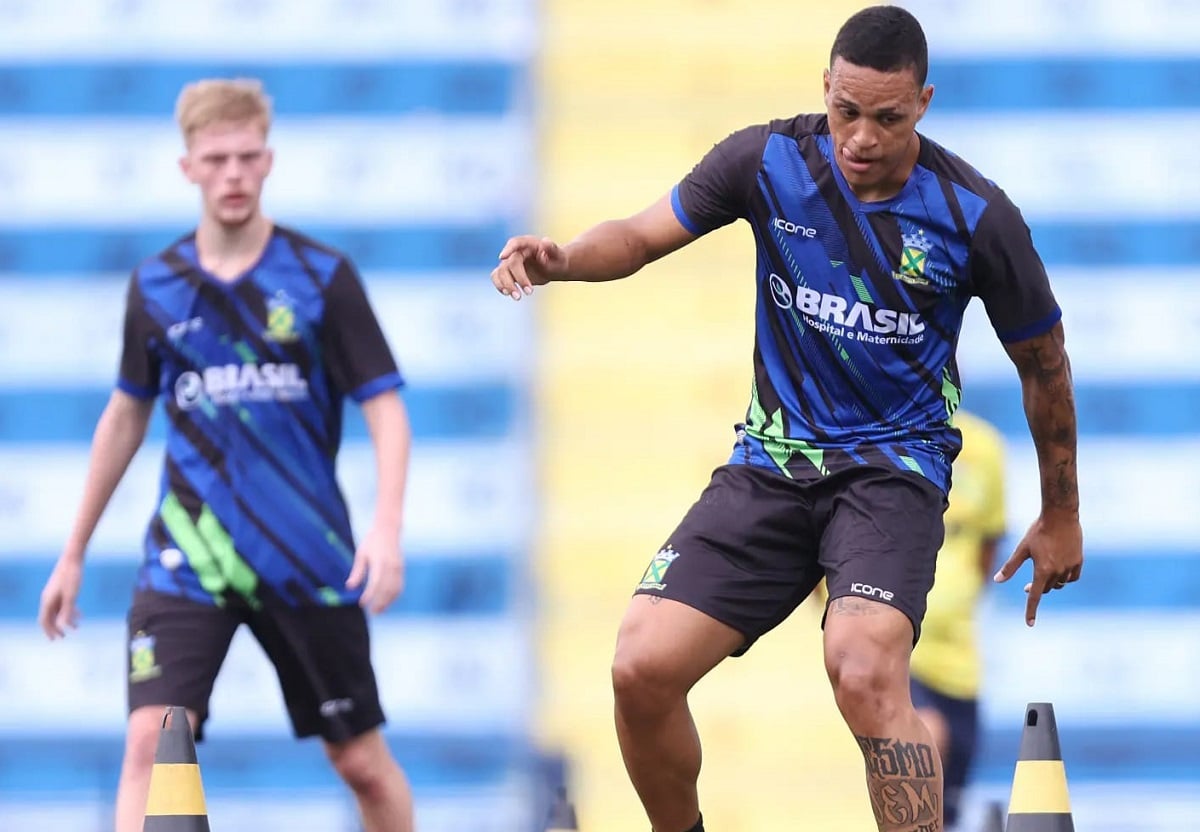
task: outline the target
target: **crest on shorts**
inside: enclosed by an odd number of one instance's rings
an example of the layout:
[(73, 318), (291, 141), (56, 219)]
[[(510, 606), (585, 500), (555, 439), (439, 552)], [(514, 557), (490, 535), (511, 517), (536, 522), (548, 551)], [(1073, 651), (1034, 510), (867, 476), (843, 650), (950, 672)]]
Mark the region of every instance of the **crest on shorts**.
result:
[(658, 590), (665, 588), (665, 576), (672, 563), (679, 557), (679, 553), (669, 544), (658, 551), (646, 569), (638, 586), (639, 590), (653, 589)]
[(929, 251), (932, 245), (925, 235), (923, 229), (914, 234), (902, 234), (902, 249), (899, 266), (899, 270), (893, 273), (895, 279), (915, 285), (928, 285), (930, 281), (925, 275)]
[(155, 653), (155, 637), (140, 630), (130, 639), (129, 647), (130, 651), (130, 681), (134, 683), (146, 681), (161, 676), (162, 669), (157, 663)]
[(267, 317), (267, 327), (263, 335), (266, 340), (282, 343), (289, 343), (298, 340), (299, 336), (295, 329), (296, 319), (295, 306), (293, 301), (285, 291), (279, 290), (267, 303), (268, 310)]

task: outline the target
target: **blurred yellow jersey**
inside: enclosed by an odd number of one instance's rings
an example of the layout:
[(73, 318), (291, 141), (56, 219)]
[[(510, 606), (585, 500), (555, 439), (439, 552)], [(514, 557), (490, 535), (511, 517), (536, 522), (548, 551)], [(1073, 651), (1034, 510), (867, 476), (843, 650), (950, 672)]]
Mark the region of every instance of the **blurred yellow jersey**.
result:
[(911, 676), (932, 689), (950, 697), (973, 700), (978, 694), (981, 678), (981, 664), (977, 636), (976, 609), (986, 575), (981, 560), (981, 546), (1005, 533), (1004, 481), (1004, 446), (1000, 433), (986, 421), (960, 410), (955, 416), (955, 425), (962, 431), (963, 447), (953, 466), (952, 484), (945, 516), (946, 532), (944, 544), (938, 555), (934, 584), (930, 593), (920, 638), (911, 658)]

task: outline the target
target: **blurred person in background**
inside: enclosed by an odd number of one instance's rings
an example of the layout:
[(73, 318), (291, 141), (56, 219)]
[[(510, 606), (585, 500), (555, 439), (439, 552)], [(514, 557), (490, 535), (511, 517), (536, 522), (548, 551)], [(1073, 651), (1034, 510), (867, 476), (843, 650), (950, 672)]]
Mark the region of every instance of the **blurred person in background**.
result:
[[(128, 621), (128, 732), (116, 803), (116, 832), (140, 832), (165, 705), (185, 706), (197, 739), (201, 740), (213, 686), (236, 630), (246, 623), (277, 671), (295, 736), (320, 736), (335, 770), (353, 791), (367, 832), (408, 832), (412, 827), (411, 788), (380, 733), (384, 719), (371, 660), (367, 612), (382, 613), (402, 589), (401, 519), (411, 436), (399, 389), (403, 381), (353, 264), (346, 256), (265, 216), (259, 200), (274, 157), (267, 143), (272, 106), (257, 80), (203, 80), (183, 88), (175, 112), (185, 143), (181, 172), (201, 193), (202, 210), (197, 228), (136, 268), (129, 283), (118, 382), (95, 430), (83, 496), (66, 545), (43, 591), (38, 621), (51, 640), (79, 625), (76, 606), (87, 543), (143, 439), (155, 404), (161, 397), (168, 422), (160, 501), (149, 523)], [(346, 396), (361, 404), (375, 450), (379, 494), (373, 524), (356, 548), (335, 468)]]
[(979, 697), (982, 678), (982, 663), (976, 618), (986, 582), (995, 569), (998, 545), (1005, 532), (1004, 442), (998, 430), (983, 419), (960, 409), (954, 414), (954, 424), (962, 436), (962, 449), (953, 464), (953, 477), (945, 517), (945, 539), (937, 557), (935, 579), (929, 595), (920, 638), (910, 659), (911, 695), (918, 715), (927, 727), (942, 760), (944, 775), (944, 808), (946, 829), (955, 829), (961, 814), (961, 802), (976, 752), (979, 729)]
[(932, 737), (910, 702), (909, 658), (920, 629), (941, 543), (950, 468), (962, 442), (950, 419), (961, 398), (954, 352), (969, 298), (979, 296), (1019, 375), (1041, 475), (1042, 511), (995, 579), (1008, 580), (1027, 559), (1034, 562), (1025, 620), (1032, 627), (1042, 594), (1078, 579), (1083, 559), (1076, 476), (1076, 418), (1060, 311), (1022, 215), (1001, 189), (957, 157), (915, 131), (934, 94), (927, 82), (927, 45), (919, 21), (898, 6), (875, 6), (850, 16), (835, 38), (824, 80), (826, 110), (741, 129), (722, 141), (667, 195), (633, 217), (600, 223), (564, 246), (537, 236), (514, 237), (505, 245), (491, 277), (495, 290), (516, 300), (550, 282), (617, 280), (729, 223), (744, 218), (754, 231), (758, 259), (754, 379), (746, 423), (738, 427), (732, 454), (645, 570), (621, 624), (613, 667), (616, 728), (626, 768), (655, 832), (703, 832), (698, 793), (702, 746), (686, 700), (692, 687), (726, 657), (740, 655), (793, 612), (824, 577), (832, 594), (824, 620), (824, 659), (836, 702), (864, 757), (869, 798), (881, 832), (936, 832), (943, 829), (942, 770)]

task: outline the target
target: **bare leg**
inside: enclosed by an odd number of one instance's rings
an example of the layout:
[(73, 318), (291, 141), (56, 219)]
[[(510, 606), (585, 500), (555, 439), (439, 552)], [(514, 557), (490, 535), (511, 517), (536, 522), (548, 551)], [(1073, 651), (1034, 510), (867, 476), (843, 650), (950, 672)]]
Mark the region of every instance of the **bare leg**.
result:
[[(167, 706), (148, 706), (135, 709), (129, 716), (126, 743), (116, 798), (115, 821), (115, 832), (142, 832), (149, 791), (150, 779), (164, 716)], [(193, 734), (196, 730), (197, 715), (190, 709), (187, 713)]]
[(880, 602), (852, 596), (837, 598), (830, 602), (824, 636), (826, 666), (839, 709), (861, 748), (866, 765), (868, 791), (879, 832), (943, 832), (943, 822), (941, 761), (931, 735), (912, 705), (909, 689), (908, 663), (912, 645), (912, 625), (903, 613)]
[(683, 832), (696, 824), (700, 814), (697, 785), (701, 762), (701, 743), (686, 700), (693, 685), (745, 641), (741, 633), (684, 604), (648, 595), (634, 595), (620, 628), (613, 670), (616, 730), (625, 766), (655, 832)]
[(351, 789), (358, 804), (365, 832), (413, 832), (413, 808), (410, 788), (406, 777), (392, 756), (380, 731), (373, 730), (344, 743), (325, 743), (326, 752), (340, 777)]

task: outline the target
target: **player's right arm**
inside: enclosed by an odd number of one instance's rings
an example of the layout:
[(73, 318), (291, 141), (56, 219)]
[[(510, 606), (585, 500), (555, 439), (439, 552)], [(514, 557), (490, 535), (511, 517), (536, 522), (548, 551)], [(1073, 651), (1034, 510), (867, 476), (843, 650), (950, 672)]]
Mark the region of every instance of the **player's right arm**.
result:
[(563, 281), (604, 282), (631, 276), (646, 265), (690, 243), (706, 233), (747, 215), (750, 194), (754, 187), (770, 128), (764, 124), (737, 131), (715, 146), (673, 190), (642, 211), (626, 218), (601, 222), (562, 247), (549, 238), (530, 236), (511, 237), (499, 255), (499, 264), (490, 275), (498, 292), (517, 300), (537, 286)]
[(550, 239), (527, 235), (510, 238), (500, 255), (500, 262), (492, 274), (492, 282), (498, 291), (518, 300), (535, 287), (554, 281), (606, 282), (632, 275), (646, 265), (680, 248), (697, 238), (676, 219), (668, 194), (639, 213), (623, 219), (605, 221), (586, 231), (564, 246), (560, 246)]
[(82, 568), (87, 546), (116, 488), (144, 439), (157, 395), (161, 368), (157, 345), (163, 334), (160, 326), (146, 311), (136, 272), (129, 284), (125, 309), (123, 344), (118, 383), (98, 421), (93, 437), (83, 493), (68, 539), (41, 596), (38, 619), (43, 631), (52, 639), (63, 637), (67, 629), (77, 627), (78, 615), (76, 603), (82, 576)]
[(88, 543), (115, 490), (142, 442), (153, 410), (153, 400), (140, 399), (118, 389), (114, 390), (96, 426), (83, 493), (68, 540), (42, 593), (39, 612), (39, 624), (50, 639), (64, 636), (67, 629), (77, 627), (78, 613), (75, 605), (81, 582), (83, 561)]

